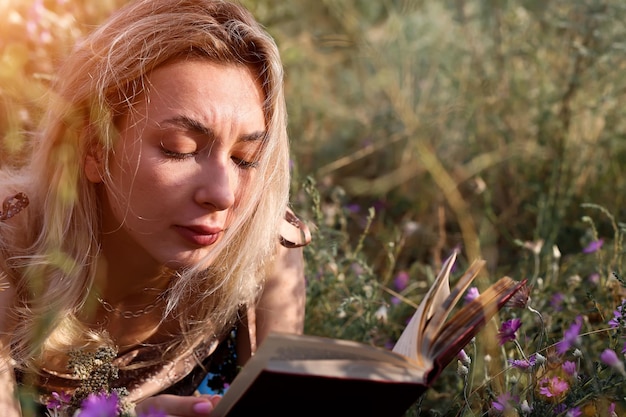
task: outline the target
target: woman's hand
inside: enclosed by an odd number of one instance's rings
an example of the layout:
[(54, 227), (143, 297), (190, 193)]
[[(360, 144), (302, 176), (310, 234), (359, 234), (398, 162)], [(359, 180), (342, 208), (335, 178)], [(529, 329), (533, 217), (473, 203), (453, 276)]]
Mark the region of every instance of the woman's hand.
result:
[(149, 415), (150, 411), (155, 412), (159, 411), (165, 413), (167, 417), (192, 417), (209, 416), (221, 398), (221, 396), (217, 395), (185, 396), (180, 396), (165, 394), (148, 398), (144, 400), (135, 407), (136, 416)]

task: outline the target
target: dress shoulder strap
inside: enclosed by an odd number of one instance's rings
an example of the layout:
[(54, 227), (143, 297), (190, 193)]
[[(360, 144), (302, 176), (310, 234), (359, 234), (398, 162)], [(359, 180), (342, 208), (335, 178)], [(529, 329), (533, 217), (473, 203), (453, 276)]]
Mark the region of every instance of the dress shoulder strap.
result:
[(311, 233), (309, 227), (300, 219), (297, 216), (289, 207), (286, 212), (281, 226), (280, 235), (280, 242), (284, 247), (291, 248), (295, 248), (308, 245), (311, 241)]

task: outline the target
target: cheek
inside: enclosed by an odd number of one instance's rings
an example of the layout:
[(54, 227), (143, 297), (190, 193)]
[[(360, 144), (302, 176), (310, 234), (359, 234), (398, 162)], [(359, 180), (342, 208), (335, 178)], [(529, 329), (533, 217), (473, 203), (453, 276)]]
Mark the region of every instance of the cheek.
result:
[(141, 141), (134, 139), (132, 132), (126, 132), (120, 136), (118, 143), (114, 147), (110, 157), (108, 167), (113, 188), (122, 188), (126, 187), (128, 183), (132, 182), (135, 175), (139, 167), (142, 157)]
[(258, 182), (258, 176), (255, 170), (235, 177), (234, 184), (234, 190), (235, 202), (233, 208), (236, 209), (248, 203), (249, 203), (256, 207), (256, 202), (254, 202), (263, 196), (257, 195), (256, 191), (263, 188), (263, 185)]
[(127, 230), (143, 234), (149, 234), (160, 228), (163, 222), (173, 218), (183, 198), (182, 194), (183, 190), (171, 183), (172, 176), (153, 169), (143, 169), (141, 165), (133, 172), (126, 173), (117, 178), (117, 185), (115, 189), (107, 188), (108, 204), (110, 208), (114, 227), (122, 225)]
[(129, 215), (136, 217), (143, 216), (144, 207), (154, 204), (154, 197), (159, 181), (158, 171), (147, 163), (139, 147), (121, 147), (116, 149), (109, 165), (109, 174), (107, 182), (107, 192), (111, 206), (117, 217), (123, 216), (127, 221)]
[(136, 210), (153, 212), (158, 211), (167, 207), (168, 202), (179, 201), (181, 196), (185, 191), (185, 176), (183, 172), (166, 168), (162, 165), (156, 165), (148, 161), (144, 161), (137, 166), (134, 171), (130, 171), (121, 178), (119, 183), (124, 184), (120, 190), (123, 198), (127, 201), (129, 206)]

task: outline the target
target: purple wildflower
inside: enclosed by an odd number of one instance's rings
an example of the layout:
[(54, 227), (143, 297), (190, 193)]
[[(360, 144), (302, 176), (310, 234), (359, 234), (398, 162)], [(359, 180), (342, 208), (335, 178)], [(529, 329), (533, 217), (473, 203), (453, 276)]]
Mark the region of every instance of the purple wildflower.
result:
[(577, 375), (577, 366), (575, 362), (571, 361), (565, 361), (562, 365), (561, 367), (564, 372), (568, 375), (574, 377)]
[(470, 288), (469, 288), (464, 298), (465, 303), (469, 303), (475, 299), (480, 295), (479, 291), (477, 287), (472, 287)]
[(582, 325), (582, 316), (577, 316), (574, 323), (564, 332), (564, 336), (562, 340), (557, 343), (556, 348), (557, 352), (562, 355), (562, 354), (566, 353), (568, 349), (575, 345), (579, 343), (579, 336)]
[(465, 366), (469, 367), (471, 364), (471, 359), (467, 354), (464, 349), (461, 349), (457, 356), (459, 361)]
[(355, 275), (358, 276), (363, 275), (365, 271), (363, 267), (363, 266), (356, 262), (355, 262), (350, 265), (350, 268)]
[(506, 342), (516, 340), (516, 332), (521, 326), (522, 323), (520, 318), (515, 318), (510, 320), (503, 322), (498, 332), (499, 344), (503, 346)]
[(376, 213), (381, 213), (388, 205), (387, 201), (381, 200), (380, 199), (375, 201), (374, 202), (372, 206), (375, 210)]
[(588, 282), (594, 285), (597, 285), (600, 281), (600, 274), (596, 272), (594, 272), (588, 276)]
[(507, 307), (512, 308), (524, 309), (528, 306), (530, 299), (530, 295), (532, 288), (525, 284), (510, 298), (510, 300), (506, 303)]
[(588, 254), (593, 253), (597, 251), (602, 247), (604, 241), (603, 239), (600, 239), (592, 241), (582, 250), (583, 253)]
[(518, 369), (523, 370), (528, 370), (528, 369), (533, 367), (536, 363), (536, 355), (534, 354), (525, 359), (518, 360), (514, 359), (509, 359), (508, 362), (510, 365)]
[(400, 271), (398, 273), (394, 279), (394, 285), (397, 291), (403, 291), (408, 285), (410, 279), (409, 274), (405, 271)]
[(539, 393), (546, 397), (558, 397), (565, 393), (569, 388), (569, 384), (564, 380), (557, 376), (555, 376), (550, 378), (546, 377), (539, 381), (539, 387), (540, 385)]
[(65, 406), (69, 404), (71, 400), (71, 395), (67, 393), (62, 391), (62, 393), (52, 392), (52, 398), (50, 398), (46, 404), (46, 407), (49, 409), (58, 410)]
[(612, 366), (619, 361), (619, 360), (615, 352), (611, 349), (607, 348), (601, 353), (600, 358), (602, 362), (610, 366)]
[(556, 294), (553, 294), (550, 300), (550, 304), (555, 311), (561, 311), (563, 308), (563, 304), (564, 298), (563, 294), (559, 293), (554, 293)]
[(361, 207), (359, 204), (353, 203), (354, 204), (349, 204), (345, 206), (345, 209), (350, 213), (351, 213), (355, 214), (360, 212), (361, 211)]
[(515, 398), (508, 392), (504, 392), (497, 397), (495, 401), (492, 402), (492, 407), (498, 411), (503, 412), (512, 409), (515, 402), (517, 402), (516, 396)]
[(621, 374), (626, 375), (624, 364), (618, 357), (614, 350), (607, 348), (600, 355), (600, 360), (607, 365), (608, 365), (621, 373)]
[(569, 409), (565, 415), (565, 417), (579, 417), (582, 415), (582, 411), (578, 408), (580, 407), (575, 407), (570, 409)]
[(81, 403), (81, 409), (77, 415), (77, 417), (118, 417), (118, 395), (114, 392), (110, 394), (103, 393), (97, 394), (91, 394)]
[(624, 300), (621, 305), (619, 305), (613, 313), (614, 317), (608, 322), (611, 328), (617, 328), (626, 325), (626, 315), (625, 317), (626, 309), (626, 300)]

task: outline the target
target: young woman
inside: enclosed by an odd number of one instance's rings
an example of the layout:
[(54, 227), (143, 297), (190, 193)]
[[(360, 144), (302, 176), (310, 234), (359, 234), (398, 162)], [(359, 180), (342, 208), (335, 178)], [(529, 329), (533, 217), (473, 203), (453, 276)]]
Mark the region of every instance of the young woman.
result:
[(281, 61), (274, 41), (242, 6), (221, 0), (138, 0), (119, 11), (92, 34), (80, 42), (58, 74), (51, 93), (49, 111), (32, 145), (31, 159), (21, 168), (0, 170), (0, 199), (6, 198), (0, 217), (0, 345), (0, 408), (4, 417), (19, 416), (18, 387), (34, 388), (44, 401), (55, 393), (72, 393), (82, 382), (68, 367), (72, 352), (93, 352), (103, 346), (112, 346), (117, 352), (113, 363), (120, 371), (112, 386), (125, 388), (138, 413), (155, 407), (174, 417), (209, 415), (215, 396), (189, 396), (212, 362), (226, 360), (216, 354), (236, 330), (237, 360), (243, 363), (269, 331), (302, 332), (304, 297), (302, 254), (297, 247), (308, 242), (307, 230), (288, 209), (289, 155)]

